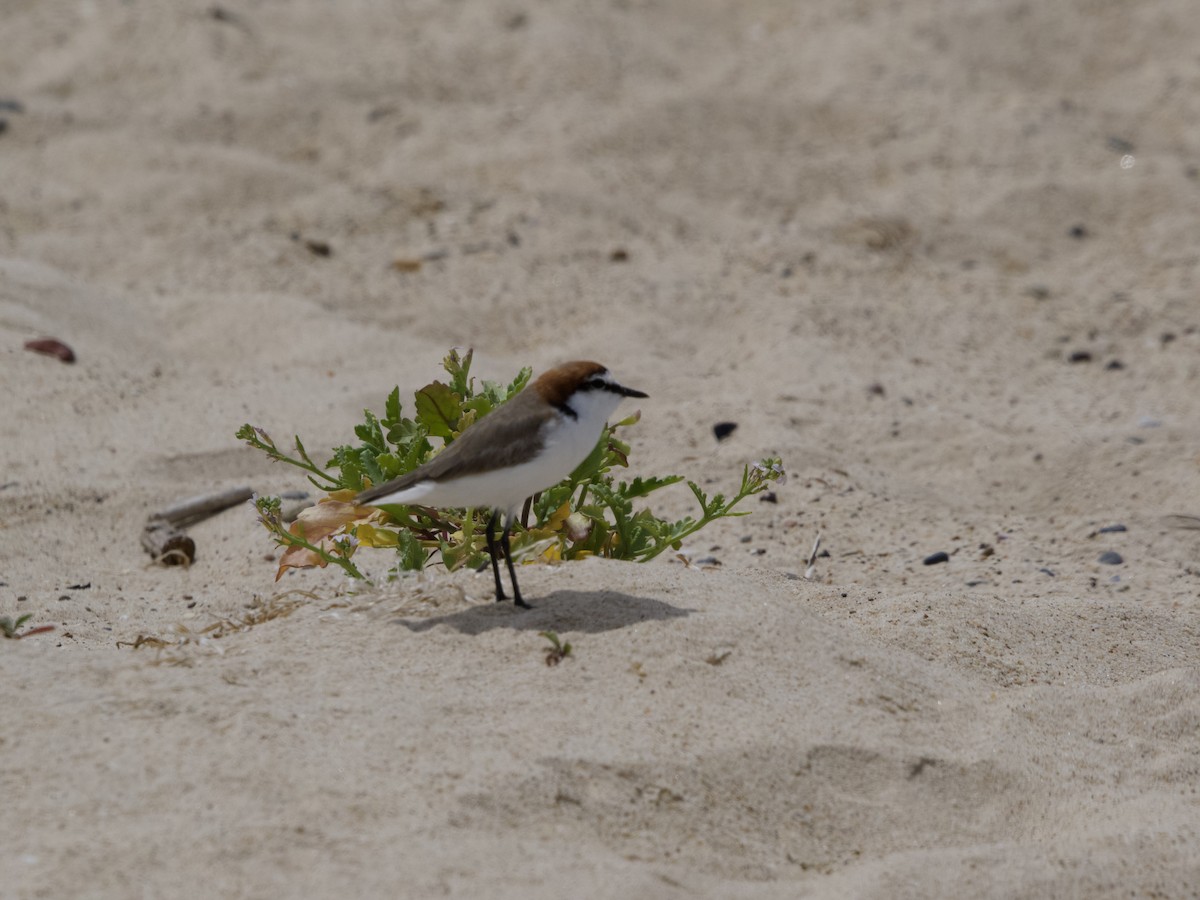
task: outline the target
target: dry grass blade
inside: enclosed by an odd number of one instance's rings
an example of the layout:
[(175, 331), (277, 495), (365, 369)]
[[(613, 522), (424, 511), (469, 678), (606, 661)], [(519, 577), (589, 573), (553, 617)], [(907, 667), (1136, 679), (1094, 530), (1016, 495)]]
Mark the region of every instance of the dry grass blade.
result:
[(811, 580), (815, 572), (815, 561), (818, 555), (821, 541), (821, 533), (818, 532), (808, 560), (804, 576), (805, 580)]
[(190, 665), (190, 658), (181, 655), (182, 649), (188, 646), (205, 645), (219, 653), (224, 652), (212, 642), (228, 635), (247, 631), (254, 627), (279, 618), (286, 617), (303, 605), (305, 599), (321, 602), (322, 598), (309, 591), (295, 589), (264, 599), (256, 595), (243, 613), (234, 616), (222, 617), (198, 631), (194, 631), (182, 623), (175, 625), (174, 630), (179, 637), (173, 640), (151, 635), (139, 635), (131, 642), (117, 641), (117, 647), (128, 646), (135, 650), (144, 647), (152, 647), (160, 651), (153, 664)]

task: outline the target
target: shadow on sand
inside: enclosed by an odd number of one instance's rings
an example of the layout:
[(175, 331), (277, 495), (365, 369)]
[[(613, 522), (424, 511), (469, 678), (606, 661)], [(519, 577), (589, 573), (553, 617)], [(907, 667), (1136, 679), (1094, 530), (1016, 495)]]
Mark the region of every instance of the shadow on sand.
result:
[(428, 618), (403, 618), (396, 621), (413, 632), (424, 632), (440, 625), (447, 625), (463, 634), (476, 635), (496, 628), (507, 628), (516, 630), (596, 633), (620, 629), (640, 622), (687, 617), (693, 610), (675, 607), (660, 600), (611, 591), (566, 591), (560, 590), (537, 599), (530, 610), (517, 609), (510, 602), (481, 605), (445, 615)]

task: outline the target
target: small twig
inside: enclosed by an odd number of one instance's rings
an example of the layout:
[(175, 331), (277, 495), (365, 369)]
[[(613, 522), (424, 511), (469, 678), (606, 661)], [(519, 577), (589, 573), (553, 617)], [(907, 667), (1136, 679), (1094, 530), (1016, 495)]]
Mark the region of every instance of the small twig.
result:
[(149, 518), (149, 522), (162, 521), (181, 528), (200, 522), (228, 508), (250, 500), (253, 496), (253, 489), (246, 487), (240, 487), (203, 495), (199, 495), (183, 500), (152, 514)]

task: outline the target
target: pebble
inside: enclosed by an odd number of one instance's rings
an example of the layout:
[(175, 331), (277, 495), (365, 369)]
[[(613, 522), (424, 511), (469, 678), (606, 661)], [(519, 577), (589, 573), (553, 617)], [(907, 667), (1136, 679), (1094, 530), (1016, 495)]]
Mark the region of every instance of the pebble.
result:
[(1107, 551), (1098, 557), (1098, 563), (1109, 565), (1121, 565), (1124, 561), (1121, 555), (1114, 551)]
[(1102, 534), (1113, 533), (1122, 533), (1127, 531), (1127, 527), (1123, 524), (1119, 523), (1099, 528), (1098, 533)]
[(1093, 357), (1090, 351), (1084, 350), (1076, 350), (1069, 354), (1067, 361), (1070, 363), (1078, 363), (1091, 362)]
[(44, 338), (26, 341), (24, 345), (24, 349), (50, 356), (54, 356), (64, 363), (75, 363), (76, 357), (73, 350), (63, 342), (53, 338)]
[(937, 564), (949, 562), (949, 554), (944, 551), (939, 551), (924, 558), (923, 564), (927, 566)]
[(773, 504), (778, 502), (777, 494), (773, 491), (766, 491), (759, 495), (759, 501)]

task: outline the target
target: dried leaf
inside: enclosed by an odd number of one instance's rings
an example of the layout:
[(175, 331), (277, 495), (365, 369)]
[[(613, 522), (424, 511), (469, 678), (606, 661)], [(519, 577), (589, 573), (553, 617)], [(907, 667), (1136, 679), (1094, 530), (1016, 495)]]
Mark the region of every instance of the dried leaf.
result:
[(45, 355), (53, 356), (65, 363), (74, 363), (76, 359), (74, 352), (68, 345), (54, 338), (28, 340), (24, 344), (25, 349)]
[[(327, 552), (334, 548), (329, 538), (350, 524), (366, 520), (379, 513), (374, 507), (360, 506), (334, 497), (349, 498), (355, 496), (353, 491), (338, 491), (314, 505), (303, 510), (289, 529), (290, 533)], [(287, 568), (326, 567), (327, 561), (311, 549), (300, 545), (291, 545), (282, 554), (276, 576), (277, 582)]]

